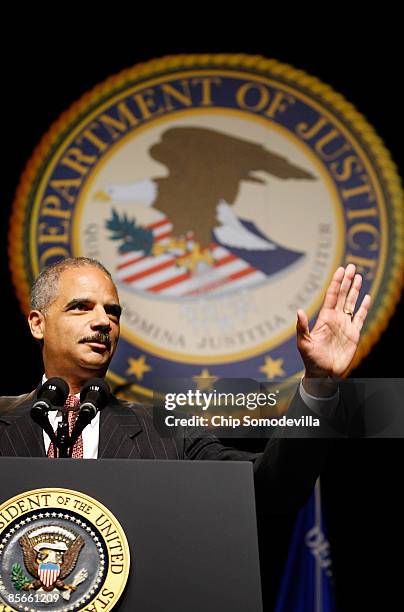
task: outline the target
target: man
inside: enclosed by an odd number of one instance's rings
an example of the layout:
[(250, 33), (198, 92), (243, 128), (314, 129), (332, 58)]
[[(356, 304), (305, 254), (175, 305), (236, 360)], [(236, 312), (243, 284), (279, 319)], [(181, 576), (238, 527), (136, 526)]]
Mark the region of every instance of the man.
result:
[[(121, 309), (116, 288), (108, 271), (97, 261), (85, 258), (71, 258), (51, 266), (42, 272), (33, 285), (28, 320), (32, 336), (42, 345), (45, 378), (60, 377), (67, 382), (71, 396), (77, 395), (86, 381), (95, 377), (104, 377), (118, 342)], [(259, 488), (273, 492), (277, 511), (292, 511), (304, 503), (312, 488), (325, 459), (328, 448), (327, 440), (312, 440), (270, 439), (263, 453), (248, 453), (223, 445), (212, 435), (169, 438), (162, 438), (154, 428), (152, 414), (148, 408), (120, 401), (111, 394), (106, 406), (84, 430), (81, 445), (83, 458), (97, 458), (248, 460), (254, 462), (255, 481)], [(370, 296), (366, 295), (354, 316), (362, 279), (351, 263), (347, 268), (338, 268), (334, 275), (315, 325), (310, 333), (306, 314), (300, 309), (297, 314), (297, 343), (305, 365), (305, 376), (290, 409), (300, 414), (330, 414), (338, 402), (338, 390), (334, 379), (343, 375), (353, 359), (370, 303)], [(30, 408), (36, 395), (34, 391), (16, 398), (6, 397), (0, 399), (0, 456), (55, 456), (50, 440), (30, 417)], [(60, 415), (52, 413), (51, 423), (55, 430)]]

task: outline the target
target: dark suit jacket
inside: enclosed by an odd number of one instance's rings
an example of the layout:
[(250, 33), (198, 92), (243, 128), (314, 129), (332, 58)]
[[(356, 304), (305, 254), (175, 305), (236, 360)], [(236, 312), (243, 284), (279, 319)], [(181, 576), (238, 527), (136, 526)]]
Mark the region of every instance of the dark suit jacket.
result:
[[(252, 461), (253, 465), (258, 504), (276, 514), (296, 511), (307, 499), (323, 466), (329, 450), (330, 441), (326, 439), (297, 439), (269, 438), (263, 453), (253, 453), (240, 450), (231, 446), (225, 446), (214, 435), (195, 432), (186, 437), (182, 434), (172, 438), (161, 437), (154, 425), (151, 407), (122, 402), (111, 394), (109, 404), (101, 411), (98, 458), (158, 459), (163, 460), (209, 460)], [(31, 418), (29, 413), (36, 391), (21, 396), (0, 398), (0, 456), (45, 457), (45, 452), (42, 430)], [(297, 393), (288, 411), (292, 416), (313, 415)]]

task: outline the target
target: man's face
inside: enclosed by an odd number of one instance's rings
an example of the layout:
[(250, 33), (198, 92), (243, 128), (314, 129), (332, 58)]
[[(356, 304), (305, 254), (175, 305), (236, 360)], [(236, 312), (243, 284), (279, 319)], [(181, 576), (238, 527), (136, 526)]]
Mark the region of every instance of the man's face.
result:
[(71, 375), (75, 377), (104, 376), (117, 345), (119, 334), (119, 324), (120, 312), (119, 299), (114, 285), (110, 278), (98, 268), (87, 265), (66, 270), (60, 274), (56, 298), (48, 307), (45, 313), (37, 317), (36, 327), (33, 328), (31, 312), (30, 319), (32, 332), (35, 337), (43, 340), (43, 355), (45, 370), (48, 376)]

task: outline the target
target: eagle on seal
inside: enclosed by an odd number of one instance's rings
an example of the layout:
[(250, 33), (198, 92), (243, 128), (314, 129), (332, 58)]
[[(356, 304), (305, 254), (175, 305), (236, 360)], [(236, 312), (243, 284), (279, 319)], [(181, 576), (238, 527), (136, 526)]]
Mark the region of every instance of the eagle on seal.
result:
[[(195, 257), (203, 258), (199, 253), (207, 252), (213, 242), (223, 247), (250, 265), (268, 275), (288, 266), (303, 257), (303, 253), (279, 244), (257, 226), (253, 219), (239, 217), (234, 207), (242, 182), (266, 184), (260, 172), (284, 181), (291, 180), (315, 181), (316, 177), (309, 171), (263, 145), (211, 129), (194, 126), (177, 126), (165, 130), (158, 141), (149, 148), (149, 156), (167, 169), (165, 177), (151, 177), (128, 184), (110, 184), (94, 195), (97, 200), (136, 204), (152, 207), (163, 215), (172, 225), (173, 238), (160, 245), (153, 245), (153, 234), (145, 228), (137, 227), (126, 215), (121, 219), (115, 210), (106, 227), (115, 233), (112, 240), (126, 238), (118, 253), (143, 250), (146, 255), (155, 255), (177, 248), (183, 238), (191, 236)], [(128, 229), (131, 222), (133, 227)]]
[(19, 539), (19, 543), (22, 549), (25, 567), (34, 579), (23, 586), (23, 590), (37, 590), (41, 587), (44, 591), (49, 592), (56, 588), (62, 591), (75, 591), (77, 587), (71, 584), (67, 584), (63, 581), (73, 570), (76, 566), (79, 554), (84, 544), (83, 538), (79, 535), (68, 545), (63, 541), (53, 538), (48, 542), (44, 541), (38, 545), (34, 545), (32, 540), (28, 535), (24, 535)]

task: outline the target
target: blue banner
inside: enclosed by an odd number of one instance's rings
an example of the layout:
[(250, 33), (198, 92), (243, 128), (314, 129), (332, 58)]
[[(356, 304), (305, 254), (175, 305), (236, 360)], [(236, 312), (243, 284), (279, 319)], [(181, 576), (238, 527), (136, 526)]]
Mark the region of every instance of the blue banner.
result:
[(315, 488), (307, 504), (299, 511), (290, 546), (289, 554), (276, 605), (275, 612), (335, 612), (336, 607), (332, 583), (332, 574), (329, 542), (326, 537), (322, 520), (320, 482), (318, 479)]

